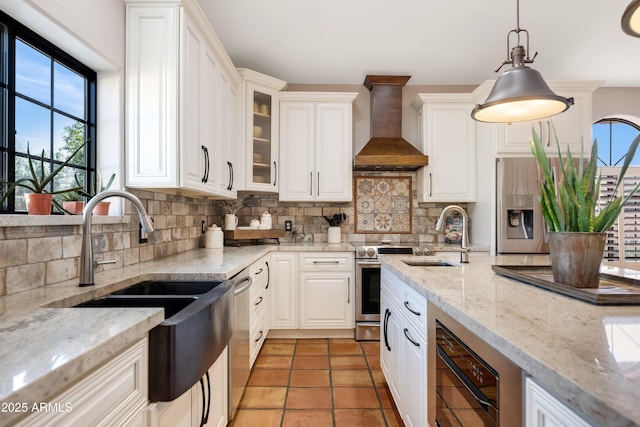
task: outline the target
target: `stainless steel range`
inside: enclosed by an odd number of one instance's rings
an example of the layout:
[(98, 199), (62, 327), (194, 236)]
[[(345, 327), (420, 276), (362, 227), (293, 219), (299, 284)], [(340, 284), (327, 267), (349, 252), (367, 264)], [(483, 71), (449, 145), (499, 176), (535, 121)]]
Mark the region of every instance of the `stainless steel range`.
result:
[(380, 263), (378, 259), (378, 254), (428, 255), (428, 249), (411, 246), (396, 246), (383, 244), (378, 246), (354, 244), (355, 248), (355, 261), (356, 293), (355, 318), (356, 322), (355, 335), (355, 340), (379, 340), (380, 334)]

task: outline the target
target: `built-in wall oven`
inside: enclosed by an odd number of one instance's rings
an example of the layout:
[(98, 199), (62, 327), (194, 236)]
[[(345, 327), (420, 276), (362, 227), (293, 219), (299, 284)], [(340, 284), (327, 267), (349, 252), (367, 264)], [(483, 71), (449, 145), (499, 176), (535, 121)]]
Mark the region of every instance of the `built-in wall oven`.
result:
[(380, 275), (381, 267), (378, 258), (378, 254), (395, 254), (420, 255), (429, 251), (407, 246), (399, 246), (384, 245), (380, 246), (356, 246), (355, 253), (355, 276), (356, 280), (355, 317), (356, 322), (355, 335), (355, 340), (379, 340), (380, 336)]
[(487, 427), (492, 426), (514, 426), (522, 424), (522, 371), (515, 365), (492, 347), (465, 328), (441, 310), (430, 303), (428, 311), (431, 338), (429, 345), (429, 410), (432, 425), (441, 426)]

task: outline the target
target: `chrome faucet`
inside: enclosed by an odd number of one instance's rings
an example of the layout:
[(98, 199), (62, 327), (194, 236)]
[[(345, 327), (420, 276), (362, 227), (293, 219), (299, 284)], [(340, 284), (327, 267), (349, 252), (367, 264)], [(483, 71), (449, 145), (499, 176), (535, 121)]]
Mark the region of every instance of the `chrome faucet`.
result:
[(92, 198), (86, 205), (83, 211), (82, 228), (83, 228), (82, 239), (82, 245), (80, 258), (79, 287), (94, 286), (94, 266), (93, 253), (92, 230), (92, 213), (95, 206), (101, 201), (109, 197), (118, 196), (130, 200), (136, 208), (139, 215), (141, 225), (144, 231), (148, 233), (153, 232), (154, 228), (152, 222), (139, 198), (129, 192), (117, 190), (112, 190), (99, 193)]
[(443, 209), (437, 221), (436, 226), (436, 231), (440, 232), (442, 230), (445, 216), (449, 213), (454, 211), (459, 212), (462, 216), (463, 220), (462, 227), (461, 255), (460, 262), (463, 263), (468, 263), (469, 242), (468, 231), (469, 218), (465, 210), (459, 206), (455, 205), (449, 205)]

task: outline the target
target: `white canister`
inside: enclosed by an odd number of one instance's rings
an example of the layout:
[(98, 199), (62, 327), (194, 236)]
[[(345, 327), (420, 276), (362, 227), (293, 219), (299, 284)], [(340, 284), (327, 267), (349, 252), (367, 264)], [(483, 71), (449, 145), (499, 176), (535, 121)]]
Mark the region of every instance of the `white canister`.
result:
[(221, 228), (214, 225), (207, 230), (205, 237), (205, 247), (208, 248), (220, 249), (223, 248), (224, 240), (224, 234)]
[(329, 227), (328, 230), (328, 243), (332, 244), (333, 243), (340, 243), (341, 241), (341, 231), (340, 227)]
[(235, 230), (238, 224), (239, 219), (236, 215), (232, 214), (225, 214), (225, 230)]
[(261, 229), (271, 229), (272, 227), (272, 218), (269, 212), (265, 212), (261, 215), (260, 219), (260, 223)]

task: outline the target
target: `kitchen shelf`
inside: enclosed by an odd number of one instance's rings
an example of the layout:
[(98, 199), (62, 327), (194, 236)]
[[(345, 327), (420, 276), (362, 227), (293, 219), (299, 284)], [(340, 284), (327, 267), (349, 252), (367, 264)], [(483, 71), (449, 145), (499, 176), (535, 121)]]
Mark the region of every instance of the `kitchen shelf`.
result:
[(264, 163), (255, 162), (253, 163), (254, 167), (258, 167), (269, 168), (270, 166), (270, 164)]
[(254, 139), (253, 137), (254, 142), (269, 143), (272, 141), (270, 139), (254, 137)]
[(253, 113), (254, 117), (259, 117), (267, 119), (270, 119), (272, 115), (259, 113), (254, 111)]

